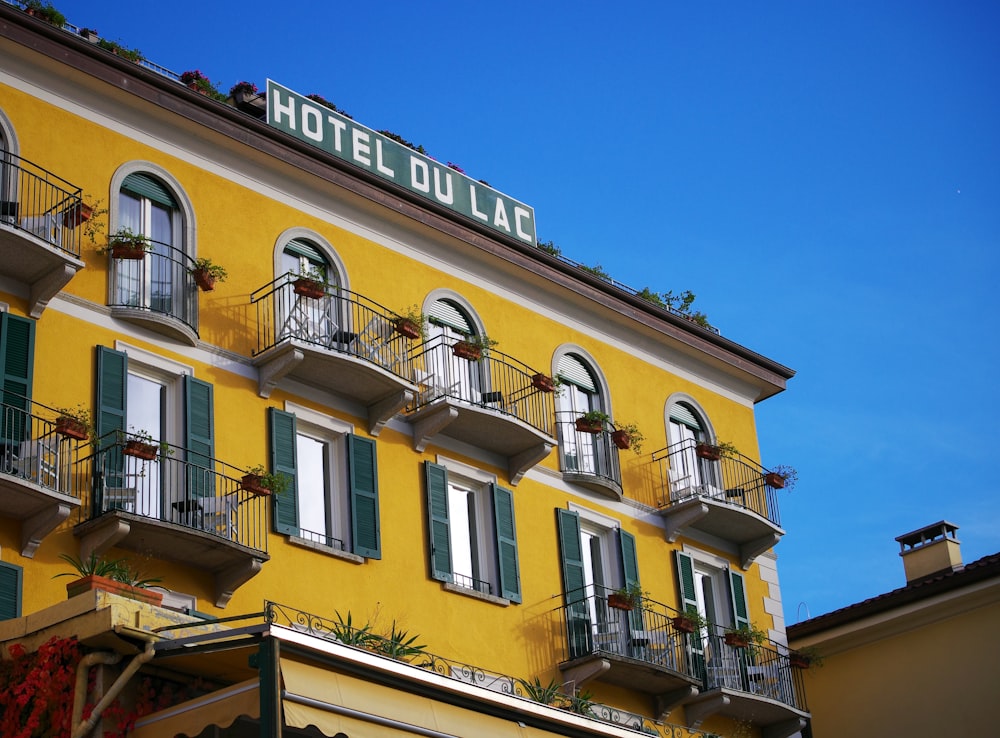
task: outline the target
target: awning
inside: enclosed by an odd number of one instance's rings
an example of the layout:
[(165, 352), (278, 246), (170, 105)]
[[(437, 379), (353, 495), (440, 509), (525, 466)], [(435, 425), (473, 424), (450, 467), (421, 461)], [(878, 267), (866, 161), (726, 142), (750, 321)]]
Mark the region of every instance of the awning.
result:
[(500, 738), (523, 738), (527, 735), (517, 723), (482, 714), (293, 660), (282, 658), (281, 670), (285, 688), (282, 701), (285, 725), (304, 729), (311, 725), (330, 738), (344, 732), (352, 738), (410, 738), (415, 735), (430, 738), (455, 738), (484, 735)]
[(196, 736), (209, 726), (228, 727), (241, 715), (256, 719), (260, 715), (259, 679), (252, 679), (143, 717), (136, 721), (135, 728), (130, 734), (133, 738), (159, 738), (178, 735)]

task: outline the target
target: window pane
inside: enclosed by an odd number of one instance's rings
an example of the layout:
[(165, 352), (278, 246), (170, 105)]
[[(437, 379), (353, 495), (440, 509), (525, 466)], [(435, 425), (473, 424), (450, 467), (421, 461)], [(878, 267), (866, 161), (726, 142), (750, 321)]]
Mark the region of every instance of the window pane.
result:
[[(146, 431), (155, 441), (163, 440), (165, 433), (163, 418), (165, 386), (151, 379), (129, 373), (127, 380), (127, 428), (129, 432)], [(157, 463), (144, 462), (126, 470), (143, 476), (133, 481), (133, 486), (140, 491), (137, 501), (137, 513), (159, 519), (161, 509), (160, 488), (160, 476), (169, 462), (163, 461)]]
[(473, 560), (474, 552), (473, 542), (474, 538), (474, 517), (470, 515), (470, 503), (474, 504), (473, 494), (470, 490), (450, 484), (449, 489), (449, 515), (453, 565), (454, 574), (474, 579), (475, 575)]
[(299, 523), (303, 537), (327, 545), (340, 547), (339, 542), (331, 541), (331, 514), (328, 490), (328, 477), (326, 469), (327, 446), (324, 442), (299, 433), (297, 440)]

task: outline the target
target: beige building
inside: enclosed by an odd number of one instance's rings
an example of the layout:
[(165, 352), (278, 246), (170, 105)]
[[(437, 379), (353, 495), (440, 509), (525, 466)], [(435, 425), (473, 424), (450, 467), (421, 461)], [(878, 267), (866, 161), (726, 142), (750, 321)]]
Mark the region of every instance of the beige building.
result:
[(789, 646), (817, 653), (823, 662), (804, 671), (813, 717), (811, 728), (813, 738), (828, 738), (863, 735), (928, 737), (950, 735), (985, 736), (998, 734), (992, 707), (1000, 689), (1000, 552), (963, 565), (956, 525), (942, 521), (896, 538), (900, 545), (906, 580), (904, 587), (788, 627)]

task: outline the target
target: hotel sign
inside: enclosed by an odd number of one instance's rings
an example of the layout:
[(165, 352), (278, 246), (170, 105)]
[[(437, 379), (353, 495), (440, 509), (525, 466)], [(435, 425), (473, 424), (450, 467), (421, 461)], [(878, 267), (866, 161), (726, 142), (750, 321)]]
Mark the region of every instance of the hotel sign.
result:
[(426, 199), (439, 204), (502, 233), (532, 245), (537, 245), (533, 209), (500, 193), (492, 188), (413, 150), (283, 86), (267, 80), (268, 124), (370, 172), (383, 179), (400, 185)]

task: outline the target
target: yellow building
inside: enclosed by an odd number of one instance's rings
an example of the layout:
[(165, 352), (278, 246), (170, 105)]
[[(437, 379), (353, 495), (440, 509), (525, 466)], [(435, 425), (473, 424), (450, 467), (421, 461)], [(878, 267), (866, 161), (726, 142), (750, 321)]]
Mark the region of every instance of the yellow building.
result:
[(788, 627), (789, 645), (821, 656), (821, 666), (804, 672), (813, 716), (811, 727), (813, 738), (861, 734), (927, 736), (950, 734), (991, 735), (996, 733), (992, 702), (997, 692), (1000, 643), (995, 627), (1000, 620), (1000, 553), (963, 565), (957, 533), (957, 525), (941, 521), (898, 537), (906, 578), (906, 586)]
[[(781, 535), (777, 494), (787, 481), (759, 464), (754, 404), (782, 391), (792, 372), (675, 310), (601, 277), (537, 244), (533, 209), (279, 84), (222, 99), (95, 36), (0, 3), (0, 371), (3, 375), (0, 472), (0, 633), (5, 676), (30, 686), (30, 703), (6, 714), (7, 728), (43, 714), (73, 735), (132, 730), (133, 735), (561, 735), (584, 736), (791, 735), (809, 719), (799, 674), (789, 666), (774, 548)], [(108, 566), (117, 578), (159, 578), (151, 589), (81, 592), (70, 560)], [(200, 281), (204, 260), (228, 273), (209, 290)], [(758, 638), (743, 646), (728, 632), (753, 625)], [(92, 421), (82, 433), (60, 420), (64, 414)], [(59, 679), (38, 680), (40, 665), (54, 662)], [(680, 612), (699, 614), (691, 631)], [(162, 602), (137, 601), (151, 590)]]

